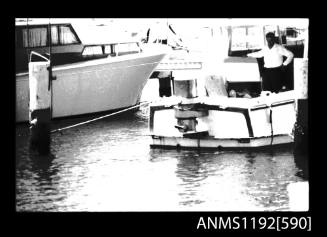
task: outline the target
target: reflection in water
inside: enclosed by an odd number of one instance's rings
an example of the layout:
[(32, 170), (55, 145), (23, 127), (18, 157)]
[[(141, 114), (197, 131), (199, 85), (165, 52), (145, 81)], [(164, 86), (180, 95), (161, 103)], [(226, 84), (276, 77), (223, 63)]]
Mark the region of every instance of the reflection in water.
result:
[(248, 195), (252, 196), (255, 201), (266, 210), (287, 210), (288, 204), (287, 185), (291, 182), (297, 182), (299, 179), (295, 175), (297, 170), (289, 151), (287, 152), (266, 153), (262, 152), (257, 154), (256, 158), (248, 163), (248, 170), (250, 170), (246, 178), (247, 182), (247, 191)]
[(52, 184), (52, 179), (56, 174), (58, 172), (57, 168), (52, 165), (53, 161), (56, 157), (52, 154), (46, 155), (32, 154), (31, 152), (30, 157), (32, 167), (31, 168), (37, 175), (37, 177), (38, 181), (43, 182), (47, 182), (48, 184)]
[(245, 165), (244, 158), (235, 153), (223, 152), (203, 152), (195, 154), (189, 153), (180, 159), (177, 168), (176, 174), (181, 180), (180, 186), (183, 187), (180, 191), (180, 195), (182, 200), (180, 203), (188, 210), (226, 211), (241, 210), (247, 210), (254, 209), (250, 201), (244, 194), (244, 176), (246, 172), (244, 169)]
[[(52, 135), (51, 148), (51, 155), (47, 157), (42, 157), (32, 153), (29, 149), (28, 140), (28, 127), (21, 125), (16, 125), (16, 210), (21, 211), (187, 211), (191, 210), (202, 211), (257, 211), (288, 210), (290, 206), (286, 188), (288, 184), (306, 179), (302, 174), (306, 171), (298, 165), (300, 160), (295, 160), (291, 150), (279, 150), (272, 152), (216, 152), (150, 149), (148, 131), (147, 119), (137, 114), (107, 119)], [(57, 127), (62, 127), (79, 121), (73, 119), (53, 123)]]
[[(58, 170), (53, 163), (56, 157), (52, 154), (44, 155), (39, 155), (39, 153), (30, 151), (29, 156), (25, 157), (24, 163), (28, 169), (24, 172), (20, 169), (16, 169), (16, 176), (17, 180), (16, 183), (16, 199), (18, 210), (35, 211), (46, 210), (50, 211), (55, 205), (55, 200), (59, 200), (64, 198), (60, 196), (60, 192), (57, 187), (57, 183), (56, 178)], [(16, 163), (16, 167), (20, 167), (21, 169), (22, 160)], [(28, 206), (33, 208), (27, 208), (23, 204), (28, 201)], [(48, 205), (49, 203), (53, 203), (52, 205)]]
[(205, 202), (205, 200), (201, 200), (201, 198), (197, 198), (197, 194), (201, 186), (205, 181), (209, 174), (207, 173), (209, 172), (205, 166), (205, 159), (207, 158), (201, 156), (201, 153), (197, 152), (181, 152), (179, 157), (177, 157), (178, 161), (176, 169), (176, 176), (182, 180), (180, 184), (181, 189), (179, 193), (181, 200), (179, 203), (184, 206), (192, 206), (195, 204), (199, 204)]
[(309, 167), (308, 156), (309, 155), (305, 154), (294, 153), (294, 160), (296, 165), (299, 169), (299, 170), (296, 175), (302, 178), (307, 181), (308, 181), (309, 177), (309, 173), (308, 168)]
[[(176, 175), (179, 179), (178, 185), (179, 203), (181, 210), (233, 211), (264, 211), (289, 210), (287, 187), (289, 183), (301, 181), (301, 177), (296, 176), (299, 170), (295, 165), (292, 154), (290, 150), (285, 150), (254, 153), (252, 152), (208, 152), (186, 151), (166, 151), (166, 155), (177, 159), (176, 171)], [(152, 152), (152, 159), (160, 159), (163, 150), (157, 149), (157, 152)]]

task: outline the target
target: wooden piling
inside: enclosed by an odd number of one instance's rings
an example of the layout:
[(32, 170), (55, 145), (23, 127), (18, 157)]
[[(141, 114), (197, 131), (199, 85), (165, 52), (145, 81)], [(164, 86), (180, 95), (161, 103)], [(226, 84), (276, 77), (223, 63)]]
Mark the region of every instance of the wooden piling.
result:
[(50, 128), (51, 112), (50, 108), (51, 104), (51, 90), (49, 86), (50, 81), (49, 78), (49, 70), (50, 62), (29, 62), (29, 92), (30, 96), (29, 105), (29, 111), (30, 133), (30, 148), (33, 150), (37, 150), (40, 154), (45, 155), (49, 154), (50, 150)]
[(297, 118), (296, 123), (294, 129), (294, 134), (295, 152), (301, 154), (307, 154), (308, 150), (308, 91), (308, 58), (294, 58), (294, 89), (296, 94), (297, 102), (297, 109), (296, 107)]

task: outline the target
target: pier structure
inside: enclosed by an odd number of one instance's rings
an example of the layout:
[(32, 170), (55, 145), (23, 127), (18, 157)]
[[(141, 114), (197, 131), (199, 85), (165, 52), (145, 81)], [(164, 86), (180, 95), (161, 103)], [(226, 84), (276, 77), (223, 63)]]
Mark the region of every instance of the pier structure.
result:
[(307, 154), (308, 150), (308, 58), (294, 58), (294, 89), (295, 91), (297, 104), (296, 109), (296, 114), (297, 120), (294, 129), (294, 135), (295, 151), (296, 153)]
[(301, 173), (304, 179), (308, 180), (309, 176), (309, 159), (308, 155), (309, 147), (309, 141), (308, 134), (309, 136), (308, 125), (309, 121), (308, 100), (308, 58), (294, 58), (294, 88), (296, 96), (296, 122), (294, 126), (293, 132), (294, 138), (294, 157), (296, 165), (301, 169)]

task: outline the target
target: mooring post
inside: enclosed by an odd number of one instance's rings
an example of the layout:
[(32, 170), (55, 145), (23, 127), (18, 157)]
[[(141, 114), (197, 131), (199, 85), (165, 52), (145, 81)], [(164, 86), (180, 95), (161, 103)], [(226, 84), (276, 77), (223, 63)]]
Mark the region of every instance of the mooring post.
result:
[(308, 58), (294, 58), (294, 88), (296, 95), (297, 100), (296, 117), (296, 123), (294, 129), (294, 134), (295, 152), (300, 153), (307, 154), (308, 148)]
[(49, 89), (49, 70), (50, 62), (29, 62), (29, 98), (30, 96), (29, 105), (29, 112), (30, 132), (30, 148), (37, 151), (43, 155), (47, 155), (50, 151), (50, 128), (51, 112), (50, 108), (51, 104), (51, 89)]

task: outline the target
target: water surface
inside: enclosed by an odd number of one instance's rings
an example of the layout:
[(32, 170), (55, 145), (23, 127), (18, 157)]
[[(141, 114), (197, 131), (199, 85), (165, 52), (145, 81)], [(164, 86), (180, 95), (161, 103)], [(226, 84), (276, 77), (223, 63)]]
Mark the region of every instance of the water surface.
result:
[[(150, 149), (150, 139), (148, 132), (147, 117), (140, 111), (133, 114), (120, 115), (52, 134), (51, 139), (51, 154), (47, 156), (41, 156), (29, 150), (29, 131), (27, 125), (22, 124), (16, 125), (16, 211), (23, 211), (205, 211), (288, 211), (290, 207), (287, 189), (288, 184), (304, 181), (303, 171), (296, 161), (291, 149), (260, 152), (234, 151), (197, 151)], [(68, 119), (54, 122), (53, 129), (73, 124), (88, 119)]]

